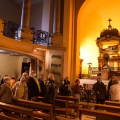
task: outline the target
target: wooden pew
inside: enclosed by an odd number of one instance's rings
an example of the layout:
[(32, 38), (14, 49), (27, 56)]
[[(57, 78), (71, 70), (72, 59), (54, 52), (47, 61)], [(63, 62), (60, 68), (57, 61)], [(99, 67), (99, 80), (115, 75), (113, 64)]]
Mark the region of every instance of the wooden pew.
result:
[[(65, 116), (66, 118), (69, 114), (71, 117), (71, 113), (72, 109), (68, 108), (68, 104), (67, 100), (57, 99), (55, 99), (55, 113), (60, 114), (66, 115)], [(42, 101), (43, 103), (44, 97), (39, 96), (39, 101)]]
[(76, 111), (79, 116), (79, 105), (75, 105), (74, 102), (75, 102), (79, 103), (79, 99), (73, 96), (60, 96), (60, 95), (56, 97), (56, 99), (67, 100), (68, 105), (68, 109), (69, 108), (76, 110)]
[(120, 108), (120, 102), (110, 101), (105, 101), (105, 104), (108, 105), (119, 106)]
[(80, 120), (82, 120), (82, 115), (85, 115), (94, 116), (100, 120), (120, 120), (120, 114), (116, 113), (108, 112), (96, 110), (92, 110), (87, 108), (81, 108), (80, 106), (79, 111), (79, 116)]
[(72, 109), (68, 108), (68, 102), (65, 100), (55, 99), (55, 111), (56, 113), (65, 115), (66, 118), (69, 114), (71, 118), (71, 113)]
[(95, 104), (95, 109), (98, 110), (106, 110), (107, 112), (111, 112), (120, 113), (120, 107), (116, 106), (109, 105), (101, 104)]
[(9, 117), (5, 115), (3, 114), (5, 113), (0, 113), (0, 120), (20, 120), (20, 119)]
[[(4, 116), (8, 116), (9, 120), (10, 118), (9, 117), (15, 118), (21, 120), (33, 120), (34, 118), (33, 114), (33, 110), (28, 108), (25, 108), (23, 107), (10, 104), (5, 104), (7, 103), (0, 102), (0, 108), (2, 111), (0, 112), (2, 112)], [(30, 117), (28, 118), (29, 117), (24, 117), (19, 114), (25, 115)]]
[[(50, 104), (48, 104), (40, 102), (36, 102), (27, 100), (19, 99), (15, 99), (14, 101), (15, 105), (21, 105), (25, 107), (29, 107), (33, 109), (33, 111), (34, 117), (43, 118), (43, 119), (52, 120), (53, 118), (53, 114), (52, 105)], [(45, 112), (47, 109), (47, 113)]]

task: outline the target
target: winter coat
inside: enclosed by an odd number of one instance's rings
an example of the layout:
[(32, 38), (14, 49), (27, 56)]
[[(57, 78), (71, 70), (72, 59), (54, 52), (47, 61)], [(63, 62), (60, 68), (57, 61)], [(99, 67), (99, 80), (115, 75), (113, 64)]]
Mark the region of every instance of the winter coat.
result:
[[(106, 94), (106, 90), (105, 86), (103, 82), (99, 83), (100, 82), (96, 82), (93, 86), (93, 90), (95, 91), (96, 95), (96, 99), (105, 99)], [(98, 94), (98, 92), (99, 92), (99, 93)]]

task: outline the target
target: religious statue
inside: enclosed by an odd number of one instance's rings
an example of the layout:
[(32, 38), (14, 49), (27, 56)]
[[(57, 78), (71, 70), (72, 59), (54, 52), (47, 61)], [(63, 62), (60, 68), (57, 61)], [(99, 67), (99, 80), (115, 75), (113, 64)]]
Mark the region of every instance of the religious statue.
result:
[(103, 55), (104, 63), (106, 65), (108, 65), (109, 55), (110, 54), (106, 53)]
[(106, 80), (108, 80), (110, 75), (110, 69), (108, 63), (109, 58), (109, 54), (107, 53), (106, 52), (103, 56), (104, 63), (103, 67), (101, 71), (101, 79)]

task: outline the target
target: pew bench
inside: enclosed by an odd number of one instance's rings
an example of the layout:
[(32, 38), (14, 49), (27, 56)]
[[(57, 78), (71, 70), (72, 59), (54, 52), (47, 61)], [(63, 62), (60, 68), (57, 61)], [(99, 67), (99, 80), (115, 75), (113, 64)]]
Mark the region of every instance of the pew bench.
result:
[(120, 107), (116, 106), (109, 105), (101, 104), (95, 104), (95, 109), (98, 110), (106, 110), (107, 112), (111, 112), (120, 113)]
[[(66, 118), (69, 114), (71, 118), (71, 113), (72, 109), (70, 108), (68, 108), (68, 104), (67, 100), (57, 99), (55, 99), (55, 113), (65, 115)], [(38, 99), (39, 97), (39, 101), (44, 101), (44, 97), (39, 96)]]
[(76, 103), (74, 102), (79, 103), (79, 99), (73, 96), (60, 96), (60, 95), (56, 97), (56, 99), (67, 100), (68, 106), (68, 108), (73, 109), (77, 112), (77, 115), (79, 115), (79, 104), (77, 105), (73, 104)]
[(105, 104), (108, 105), (119, 106), (120, 108), (120, 102), (110, 101), (105, 101)]
[(82, 115), (94, 116), (95, 117), (101, 120), (120, 120), (120, 114), (116, 113), (108, 112), (96, 110), (92, 110), (87, 108), (81, 108), (80, 106), (79, 111), (79, 116), (80, 120), (82, 120)]
[(65, 115), (66, 118), (69, 114), (71, 118), (71, 113), (72, 109), (68, 108), (68, 102), (65, 100), (55, 99), (55, 111), (56, 113)]
[[(1, 117), (8, 117), (9, 119), (13, 118), (21, 120), (33, 120), (34, 118), (33, 114), (33, 110), (28, 108), (25, 108), (23, 107), (10, 104), (5, 104), (7, 103), (0, 102), (0, 105), (1, 113), (3, 116)], [(29, 115), (29, 119), (28, 117)], [(27, 117), (24, 117), (25, 116)]]
[(14, 118), (4, 115), (4, 113), (0, 113), (0, 120), (19, 120), (21, 119)]
[(53, 114), (52, 105), (50, 104), (48, 104), (40, 102), (36, 102), (27, 100), (19, 99), (15, 99), (14, 102), (15, 105), (20, 105), (25, 107), (29, 107), (33, 109), (33, 113), (34, 117), (41, 118), (48, 120), (52, 120), (53, 118)]

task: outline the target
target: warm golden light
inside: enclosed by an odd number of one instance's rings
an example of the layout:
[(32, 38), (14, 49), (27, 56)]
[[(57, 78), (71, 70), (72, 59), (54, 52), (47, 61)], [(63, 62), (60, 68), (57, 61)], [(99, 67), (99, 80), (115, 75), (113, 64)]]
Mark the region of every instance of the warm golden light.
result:
[[(118, 25), (120, 20), (120, 13), (117, 11), (120, 11), (120, 0), (86, 0), (82, 6), (78, 14), (77, 25), (78, 26), (77, 31), (77, 40), (81, 41), (80, 42), (80, 58), (84, 60), (82, 64), (82, 74), (86, 74), (88, 69), (87, 63), (90, 61), (92, 62), (92, 66), (90, 67), (98, 67), (98, 60), (99, 52), (98, 48), (96, 44), (96, 38), (100, 36), (100, 32), (105, 29), (108, 28), (109, 22), (107, 21), (110, 17), (112, 19), (111, 24), (113, 28), (118, 28), (116, 29), (120, 30), (120, 26)], [(104, 47), (106, 47), (105, 45)]]

